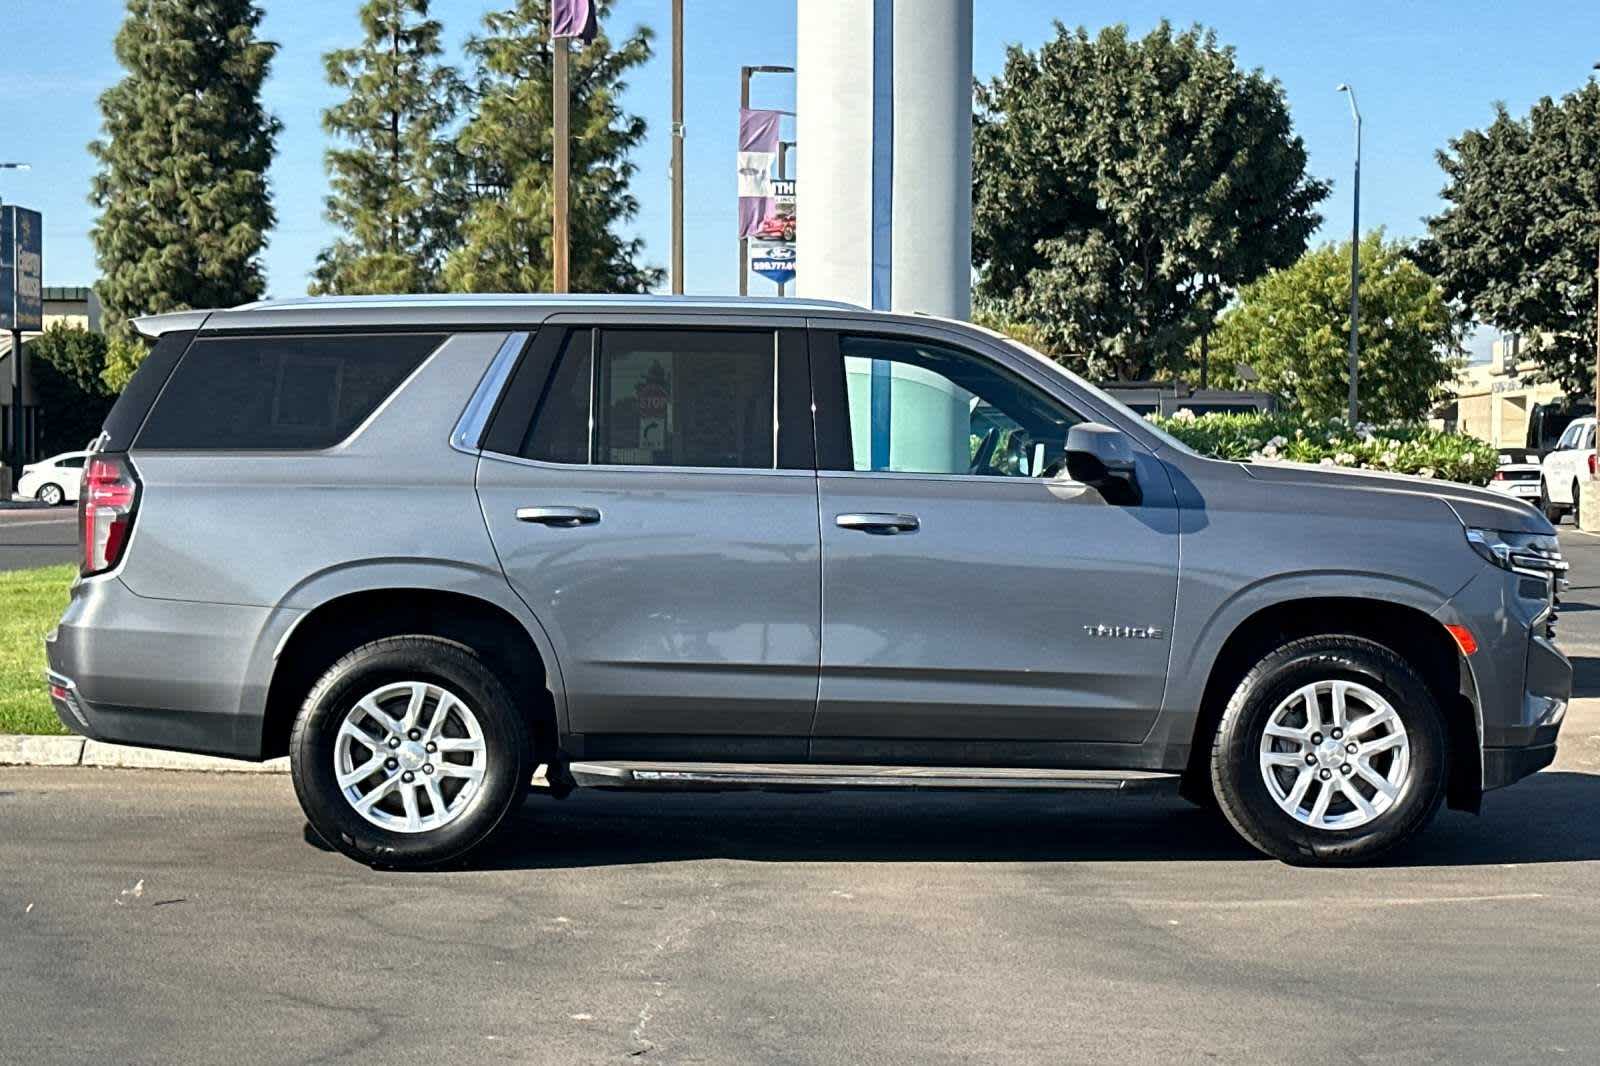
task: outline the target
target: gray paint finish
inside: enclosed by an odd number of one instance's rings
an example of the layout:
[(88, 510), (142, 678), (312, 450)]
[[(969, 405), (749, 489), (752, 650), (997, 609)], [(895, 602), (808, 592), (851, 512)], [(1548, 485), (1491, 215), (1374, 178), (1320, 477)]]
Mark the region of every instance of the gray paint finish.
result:
[[(124, 738), (244, 755), (259, 754), (262, 703), (284, 638), (306, 614), (344, 594), (382, 588), (453, 590), (503, 608), (523, 625), (546, 662), (562, 735), (671, 739), (678, 752), (769, 737), (826, 762), (904, 761), (1163, 770), (1184, 766), (1210, 670), (1229, 635), (1259, 610), (1312, 597), (1359, 598), (1470, 626), (1482, 646), (1469, 663), (1480, 736), (1490, 747), (1553, 743), (1552, 705), (1570, 690), (1570, 666), (1541, 635), (1537, 603), (1517, 594), (1518, 577), (1489, 566), (1466, 544), (1463, 525), (1548, 534), (1551, 528), (1534, 510), (1486, 491), (1408, 479), (1283, 466), (1249, 466), (1197, 458), (1057, 367), (990, 333), (951, 322), (801, 302), (496, 298), (302, 301), (209, 313), (204, 330), (392, 327), (456, 332), (354, 436), (328, 451), (275, 454), (134, 452), (144, 496), (121, 570), (78, 584), (49, 659)], [(1120, 508), (1074, 482), (808, 472), (561, 467), (480, 455), (449, 440), (505, 337), (549, 322), (786, 327), (813, 326), (922, 337), (964, 347), (1023, 376), (1080, 413), (1124, 432), (1136, 446), (1144, 505)], [(918, 532), (889, 537), (836, 527), (835, 515), (854, 511), (917, 514)], [(600, 521), (564, 529), (517, 520), (527, 507), (591, 507)], [(1162, 627), (1165, 639), (1089, 636), (1084, 626)]]

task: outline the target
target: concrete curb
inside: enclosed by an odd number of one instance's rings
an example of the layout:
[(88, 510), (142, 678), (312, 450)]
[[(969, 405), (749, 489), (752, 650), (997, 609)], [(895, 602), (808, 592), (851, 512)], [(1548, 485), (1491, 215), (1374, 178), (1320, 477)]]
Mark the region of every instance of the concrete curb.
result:
[(99, 742), (74, 736), (0, 735), (0, 765), (29, 766), (80, 766), (102, 768), (147, 769), (233, 773), (281, 774), (288, 772), (288, 759), (282, 758), (261, 763)]

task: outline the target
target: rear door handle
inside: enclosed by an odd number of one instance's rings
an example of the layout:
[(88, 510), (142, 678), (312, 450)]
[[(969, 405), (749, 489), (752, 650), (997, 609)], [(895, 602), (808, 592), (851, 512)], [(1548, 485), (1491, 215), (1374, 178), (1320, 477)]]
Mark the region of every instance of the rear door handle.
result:
[(598, 509), (587, 507), (557, 506), (518, 507), (516, 517), (518, 521), (562, 528), (596, 524), (601, 520), (601, 514)]
[(852, 529), (878, 535), (891, 535), (914, 532), (920, 528), (919, 520), (916, 515), (887, 513), (847, 513), (836, 516), (835, 522), (838, 527), (845, 529)]

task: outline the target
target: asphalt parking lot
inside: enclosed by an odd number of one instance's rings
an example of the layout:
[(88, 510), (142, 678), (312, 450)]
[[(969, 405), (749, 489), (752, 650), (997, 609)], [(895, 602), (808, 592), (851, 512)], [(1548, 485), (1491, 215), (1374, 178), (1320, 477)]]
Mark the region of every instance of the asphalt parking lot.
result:
[(3, 504), (0, 508), (0, 571), (24, 569), (73, 562), (77, 555), (76, 509), (70, 506), (47, 508), (29, 505)]
[[(463, 1061), (535, 1063), (998, 1062), (1595, 1063), (1600, 1045), (1600, 701), (1575, 707), (1557, 766), (1489, 799), (1482, 817), (1445, 813), (1419, 842), (1378, 869), (1296, 870), (1256, 856), (1209, 816), (1167, 796), (590, 795), (528, 802), (510, 838), (470, 869), (428, 874), (375, 873), (309, 843), (287, 778), (150, 772), (0, 768), (0, 1062), (233, 1063)], [(1575, 575), (1559, 629), (1590, 697), (1600, 692), (1600, 539), (1563, 535)]]

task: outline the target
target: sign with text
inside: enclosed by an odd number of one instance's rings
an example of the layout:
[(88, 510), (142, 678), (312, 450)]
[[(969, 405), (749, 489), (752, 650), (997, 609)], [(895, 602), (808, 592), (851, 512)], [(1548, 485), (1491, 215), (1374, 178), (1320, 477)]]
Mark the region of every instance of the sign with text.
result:
[(39, 212), (9, 205), (0, 207), (0, 330), (38, 331), (43, 329), (42, 298), (42, 217)]

